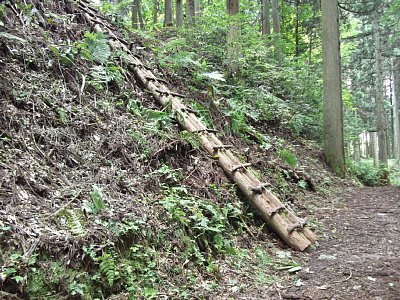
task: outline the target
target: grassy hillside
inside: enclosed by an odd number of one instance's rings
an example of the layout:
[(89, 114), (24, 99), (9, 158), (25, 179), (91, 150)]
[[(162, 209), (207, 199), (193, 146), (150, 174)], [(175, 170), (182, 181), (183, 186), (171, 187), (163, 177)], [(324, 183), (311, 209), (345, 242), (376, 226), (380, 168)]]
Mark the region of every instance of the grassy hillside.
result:
[[(159, 106), (136, 81), (123, 64), (124, 53), (111, 51), (107, 43), (110, 37), (92, 33), (75, 1), (34, 1), (27, 5), (22, 2), (7, 1), (1, 4), (0, 51), (0, 159), (0, 210), (0, 296), (12, 299), (89, 299), (164, 298), (211, 299), (235, 297), (249, 299), (270, 293), (275, 285), (285, 282), (301, 284), (293, 274), (301, 268), (295, 256), (266, 226), (213, 160), (200, 147), (196, 137), (180, 129), (172, 117)], [(257, 173), (270, 182), (274, 193), (300, 215), (306, 215), (307, 197), (321, 197), (325, 190), (337, 181), (321, 165), (321, 153), (312, 143), (297, 137), (270, 112), (272, 107), (258, 107), (256, 112), (269, 117), (269, 124), (262, 117), (243, 120), (240, 107), (215, 103), (204, 81), (183, 84), (191, 77), (178, 77), (185, 73), (160, 68), (160, 51), (153, 51), (159, 44), (122, 31), (110, 23), (116, 35), (121, 37), (127, 34), (133, 50), (162, 78), (190, 98), (190, 102), (214, 128), (219, 129), (222, 140), (237, 146), (242, 156), (252, 163)], [(310, 226), (318, 231), (318, 222), (310, 215)], [(218, 86), (228, 94), (234, 86)]]

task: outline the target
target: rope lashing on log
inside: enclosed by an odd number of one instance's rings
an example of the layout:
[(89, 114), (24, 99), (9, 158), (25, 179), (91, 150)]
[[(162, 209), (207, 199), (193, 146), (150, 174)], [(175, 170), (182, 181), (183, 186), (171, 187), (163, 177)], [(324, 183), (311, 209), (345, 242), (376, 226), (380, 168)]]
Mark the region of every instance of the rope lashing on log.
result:
[(190, 132), (193, 133), (216, 133), (219, 131), (215, 129), (203, 128), (205, 129), (196, 129)]
[(149, 76), (145, 78), (150, 81), (152, 81), (161, 82), (167, 84), (168, 84), (168, 81), (164, 79), (156, 77)]
[(285, 206), (283, 205), (278, 207), (277, 207), (273, 209), (269, 212), (270, 217), (273, 217), (275, 214), (280, 212), (284, 210), (285, 208)]
[(192, 113), (197, 115), (198, 113), (197, 111), (193, 109), (186, 106), (182, 107), (180, 109), (181, 112)]
[(299, 222), (288, 227), (287, 229), (289, 234), (291, 234), (294, 230), (298, 229), (302, 229), (307, 225), (308, 219), (309, 218), (305, 218), (300, 220), (299, 221)]
[(257, 186), (253, 187), (250, 188), (252, 192), (256, 193), (257, 194), (262, 194), (263, 191), (268, 189), (266, 188), (271, 186), (271, 184), (269, 183), (263, 183)]
[[(146, 68), (139, 58), (135, 57), (129, 48), (120, 40), (110, 39), (109, 43), (112, 49), (126, 51), (127, 55), (125, 61), (129, 69), (143, 88), (150, 92), (157, 101), (176, 118), (181, 127), (189, 132), (194, 132), (200, 129), (199, 133), (204, 132), (208, 134), (198, 134), (199, 140), (203, 147), (231, 179), (235, 182), (237, 186), (260, 213), (261, 216), (272, 230), (273, 230), (290, 246), (294, 249), (302, 251), (316, 241), (316, 235), (302, 222), (299, 223), (299, 219), (289, 207), (285, 205), (266, 187), (270, 186), (262, 183), (253, 173), (248, 171), (244, 172), (239, 171), (244, 163), (230, 150), (235, 147), (232, 145), (226, 145), (216, 136), (215, 131), (206, 130), (206, 125), (193, 113), (189, 113), (187, 107), (181, 101), (182, 95), (170, 91), (168, 87), (161, 81), (154, 80), (155, 74), (148, 68)], [(103, 20), (99, 20), (91, 15), (82, 13), (86, 20), (96, 32), (102, 32), (114, 37), (116, 35), (107, 27), (102, 28), (99, 24), (103, 24)], [(83, 10), (87, 10), (85, 0), (79, 2), (79, 7)], [(238, 170), (232, 171), (234, 166), (240, 166)]]
[(173, 96), (181, 98), (186, 98), (186, 96), (178, 93), (167, 90), (161, 90), (158, 89), (154, 91), (162, 95), (166, 95)]
[(232, 173), (241, 169), (247, 169), (245, 168), (251, 166), (251, 163), (244, 163), (246, 164), (242, 164), (234, 166), (230, 169), (231, 174)]
[(231, 145), (227, 144), (228, 145), (221, 144), (223, 145), (215, 145), (212, 147), (215, 152), (220, 150), (224, 150), (231, 149), (235, 146)]

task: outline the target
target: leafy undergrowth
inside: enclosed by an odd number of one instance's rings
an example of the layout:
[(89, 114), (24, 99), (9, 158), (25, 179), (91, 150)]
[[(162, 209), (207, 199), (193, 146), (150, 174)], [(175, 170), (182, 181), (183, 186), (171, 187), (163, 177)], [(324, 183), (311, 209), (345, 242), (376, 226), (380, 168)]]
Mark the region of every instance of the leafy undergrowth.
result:
[(349, 159), (349, 169), (352, 174), (364, 185), (369, 186), (375, 186), (386, 185), (389, 183), (396, 186), (400, 186), (399, 173), (400, 172), (399, 165), (394, 159), (389, 159), (387, 168), (380, 167), (382, 168), (375, 167), (372, 159), (362, 159), (361, 161), (357, 162)]
[[(301, 284), (291, 274), (301, 269), (292, 253), (270, 232), (234, 186), (206, 153), (200, 150), (197, 138), (179, 128), (168, 113), (164, 111), (142, 90), (123, 64), (124, 53), (111, 51), (107, 44), (108, 36), (90, 32), (75, 1), (34, 1), (29, 5), (16, 1), (7, 1), (1, 5), (0, 50), (1, 80), (0, 135), (0, 201), (1, 205), (0, 224), (0, 285), (2, 297), (59, 299), (66, 298), (98, 299), (107, 298), (215, 298), (219, 295), (252, 299), (254, 295), (267, 295), (269, 290), (285, 281)], [(204, 100), (211, 104), (212, 96), (194, 91), (200, 101), (193, 104), (211, 124), (223, 131), (225, 118), (239, 120), (231, 129), (234, 134), (223, 136), (224, 142), (235, 144), (246, 160), (252, 162), (255, 173), (270, 181), (272, 190), (299, 215), (305, 214), (305, 200), (321, 192), (336, 180), (320, 168), (320, 153), (312, 144), (295, 138), (281, 127), (262, 129), (257, 120), (240, 122), (242, 116), (204, 106)], [(138, 37), (130, 36), (134, 49), (146, 61), (153, 57)], [(153, 65), (158, 77), (170, 74)], [(318, 222), (311, 219), (310, 226), (317, 230)], [(122, 33), (115, 28), (114, 32), (122, 38)], [(177, 85), (181, 92), (190, 92)]]

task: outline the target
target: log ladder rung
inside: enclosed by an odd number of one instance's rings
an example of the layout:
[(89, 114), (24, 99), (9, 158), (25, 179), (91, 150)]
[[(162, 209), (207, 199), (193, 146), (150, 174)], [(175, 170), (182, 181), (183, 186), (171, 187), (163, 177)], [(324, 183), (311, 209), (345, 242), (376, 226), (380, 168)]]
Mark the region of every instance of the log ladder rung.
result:
[(141, 63), (136, 63), (130, 62), (130, 64), (136, 67), (140, 67), (146, 69), (146, 70), (151, 72), (155, 70), (153, 68), (149, 66), (144, 64), (145, 63), (140, 62), (140, 57), (132, 53), (132, 51), (130, 51), (132, 57), (133, 57), (138, 61)]
[(145, 78), (149, 81), (161, 82), (166, 84), (170, 83), (166, 80), (161, 78), (156, 77), (152, 77), (150, 76)]
[(283, 206), (279, 206), (275, 208), (269, 212), (269, 216), (270, 218), (274, 216), (276, 214), (284, 210), (286, 208)]
[(243, 163), (245, 164), (236, 165), (231, 168), (230, 171), (232, 173), (236, 171), (241, 169), (245, 169), (247, 167), (251, 166), (251, 163)]
[(254, 187), (251, 187), (251, 191), (257, 194), (262, 194), (263, 190), (266, 189), (266, 188), (271, 186), (271, 184), (269, 183), (263, 183), (259, 185)]
[(301, 218), (299, 222), (288, 227), (287, 230), (289, 234), (293, 232), (294, 230), (298, 229), (302, 229), (307, 225), (308, 219), (306, 218), (302, 219)]
[(203, 132), (212, 133), (216, 133), (219, 131), (214, 129), (204, 128), (206, 129), (197, 129), (190, 132), (193, 133), (205, 133)]
[[(150, 71), (154, 70), (150, 67), (140, 62), (135, 62), (131, 60), (128, 63), (128, 65), (138, 68), (143, 68), (149, 71)], [(133, 56), (133, 57), (137, 58), (134, 56)]]
[(131, 66), (136, 67), (144, 67), (144, 66), (143, 64), (139, 62), (139, 63), (135, 61), (131, 60), (127, 63)]
[(213, 148), (214, 151), (220, 150), (223, 149), (221, 150), (232, 149), (233, 147), (233, 145), (214, 145)]
[(181, 94), (177, 93), (167, 90), (161, 90), (157, 89), (154, 91), (162, 95), (166, 95), (173, 96), (181, 98), (186, 98), (186, 96)]
[(191, 108), (184, 106), (185, 107), (182, 107), (181, 106), (180, 111), (190, 113), (196, 114), (199, 113), (195, 110)]

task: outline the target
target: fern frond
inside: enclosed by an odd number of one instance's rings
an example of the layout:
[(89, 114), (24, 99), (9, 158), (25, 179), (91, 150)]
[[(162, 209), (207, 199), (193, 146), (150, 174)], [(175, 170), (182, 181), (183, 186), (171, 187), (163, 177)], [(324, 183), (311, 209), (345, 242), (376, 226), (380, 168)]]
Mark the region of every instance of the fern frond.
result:
[(93, 33), (87, 32), (85, 35), (84, 44), (86, 49), (90, 54), (91, 58), (96, 61), (103, 63), (107, 62), (110, 55), (111, 54), (110, 47), (107, 42), (107, 37), (102, 33)]
[(89, 83), (93, 85), (96, 89), (102, 89), (102, 86), (110, 81), (108, 77), (106, 68), (104, 66), (98, 65), (97, 66), (93, 66), (90, 70), (91, 81), (90, 79), (89, 82)]
[(67, 219), (67, 224), (70, 230), (74, 236), (82, 236), (86, 234), (86, 231), (80, 220), (79, 215), (78, 217), (77, 213), (70, 209), (69, 209), (65, 211), (66, 221)]
[(90, 70), (90, 74), (91, 80), (90, 78), (89, 83), (93, 85), (96, 89), (102, 89), (102, 86), (112, 81), (119, 82), (122, 80), (122, 75), (121, 75), (119, 67), (115, 66), (109, 66), (95, 65), (97, 66), (93, 66)]
[(98, 259), (100, 263), (100, 271), (105, 277), (106, 278), (109, 285), (112, 286), (117, 277), (117, 271), (116, 273), (115, 263), (114, 259), (112, 255), (108, 253), (105, 253), (100, 257)]

